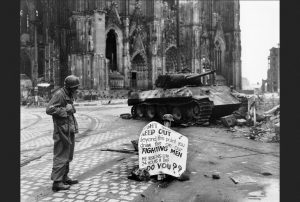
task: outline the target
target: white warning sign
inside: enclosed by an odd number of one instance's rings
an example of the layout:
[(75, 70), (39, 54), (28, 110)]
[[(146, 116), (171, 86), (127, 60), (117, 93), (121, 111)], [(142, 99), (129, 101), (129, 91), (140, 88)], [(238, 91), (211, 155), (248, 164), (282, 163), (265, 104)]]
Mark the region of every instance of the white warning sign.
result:
[(150, 175), (164, 174), (168, 174), (173, 176), (178, 177), (186, 170), (187, 152), (188, 144), (188, 138), (173, 130), (157, 122), (153, 121), (146, 125), (143, 129), (140, 135), (139, 140), (139, 168), (145, 168), (149, 171)]

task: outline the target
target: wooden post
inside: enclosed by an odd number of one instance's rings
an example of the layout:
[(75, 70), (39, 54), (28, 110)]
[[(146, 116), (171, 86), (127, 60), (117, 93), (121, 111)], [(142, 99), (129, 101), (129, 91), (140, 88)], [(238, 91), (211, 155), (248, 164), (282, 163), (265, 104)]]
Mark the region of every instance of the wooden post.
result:
[(256, 126), (256, 104), (254, 101), (253, 108), (253, 116), (254, 122), (254, 126)]

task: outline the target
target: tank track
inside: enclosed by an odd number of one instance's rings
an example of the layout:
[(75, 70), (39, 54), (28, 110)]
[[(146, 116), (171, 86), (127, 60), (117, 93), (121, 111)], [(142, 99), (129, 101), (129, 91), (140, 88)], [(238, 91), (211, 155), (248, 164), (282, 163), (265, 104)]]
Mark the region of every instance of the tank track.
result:
[(209, 122), (212, 114), (213, 103), (207, 99), (201, 100), (195, 100), (197, 99), (184, 103), (173, 103), (171, 102), (167, 104), (155, 103), (150, 103), (146, 102), (142, 103), (132, 106), (131, 113), (133, 118), (136, 119), (157, 120), (162, 121), (162, 116), (167, 113), (172, 114), (175, 122), (180, 124), (184, 123), (194, 123), (200, 125), (204, 123)]

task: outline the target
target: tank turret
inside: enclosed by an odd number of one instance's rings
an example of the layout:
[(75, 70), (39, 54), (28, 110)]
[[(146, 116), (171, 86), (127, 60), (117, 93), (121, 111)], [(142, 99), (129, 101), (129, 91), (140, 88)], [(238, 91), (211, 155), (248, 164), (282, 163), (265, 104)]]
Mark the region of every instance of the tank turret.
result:
[(211, 71), (199, 74), (185, 74), (183, 73), (179, 74), (175, 74), (159, 75), (155, 83), (155, 86), (159, 88), (180, 88), (186, 86), (201, 86), (203, 85), (201, 79), (203, 77), (207, 75), (213, 74), (215, 73), (215, 69)]

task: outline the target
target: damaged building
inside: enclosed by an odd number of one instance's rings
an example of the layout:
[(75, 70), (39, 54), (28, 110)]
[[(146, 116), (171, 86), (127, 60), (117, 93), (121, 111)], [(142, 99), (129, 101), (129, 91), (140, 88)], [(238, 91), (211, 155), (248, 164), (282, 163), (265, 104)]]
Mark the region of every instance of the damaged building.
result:
[(279, 92), (280, 90), (280, 48), (272, 47), (270, 50), (270, 54), (268, 57), (268, 63), (267, 78), (266, 80), (262, 80), (262, 91), (265, 92)]
[(237, 89), (241, 89), (241, 54), (240, 27), (239, 23), (240, 17), (239, 0), (113, 0), (20, 0), (20, 39), (21, 74), (26, 74), (32, 81), (34, 86), (41, 81), (50, 83), (54, 86), (61, 86), (65, 77), (70, 74), (76, 74), (80, 79), (82, 89), (92, 89), (104, 91), (116, 89), (152, 89), (158, 75), (175, 73), (183, 70), (194, 73), (201, 73), (211, 69), (216, 69), (216, 82), (233, 86)]

